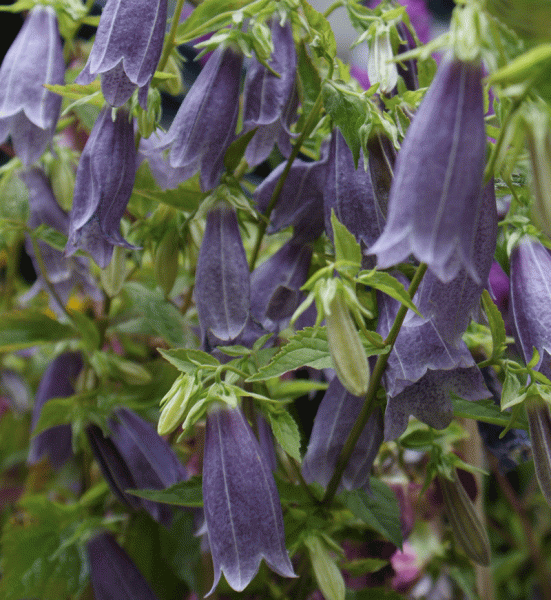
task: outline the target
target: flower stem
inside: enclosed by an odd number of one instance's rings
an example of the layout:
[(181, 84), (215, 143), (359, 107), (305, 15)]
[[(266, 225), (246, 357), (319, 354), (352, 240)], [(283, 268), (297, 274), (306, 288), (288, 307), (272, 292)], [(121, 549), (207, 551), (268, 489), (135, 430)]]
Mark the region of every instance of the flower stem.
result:
[(176, 33), (185, 0), (178, 0), (176, 5), (167, 39), (166, 39), (157, 69), (159, 71), (163, 71), (167, 63), (171, 53), (175, 46), (174, 40), (175, 42)]
[(327, 18), (337, 9), (343, 6), (343, 2), (342, 0), (338, 0), (332, 4), (327, 8), (323, 14), (324, 17)]
[[(370, 379), (369, 386), (362, 409), (356, 420), (339, 456), (333, 475), (328, 485), (321, 504), (329, 504), (333, 499), (336, 493), (345, 469), (356, 444), (375, 406), (377, 390), (380, 384), (388, 359), (408, 310), (405, 305), (401, 305), (399, 309), (391, 329), (385, 341), (385, 345), (391, 346), (389, 352), (379, 355)], [(409, 296), (413, 297), (428, 267), (425, 263), (421, 263), (415, 273), (408, 290)]]
[(304, 141), (312, 131), (316, 125), (319, 113), (322, 107), (323, 100), (321, 90), (308, 116), (303, 129), (295, 144), (284, 169), (274, 189), (264, 216), (265, 218), (261, 221), (258, 229), (257, 236), (250, 262), (250, 271), (254, 269), (265, 233), (269, 222), (270, 216), (274, 208), (285, 183), (286, 179), (294, 161), (297, 156)]

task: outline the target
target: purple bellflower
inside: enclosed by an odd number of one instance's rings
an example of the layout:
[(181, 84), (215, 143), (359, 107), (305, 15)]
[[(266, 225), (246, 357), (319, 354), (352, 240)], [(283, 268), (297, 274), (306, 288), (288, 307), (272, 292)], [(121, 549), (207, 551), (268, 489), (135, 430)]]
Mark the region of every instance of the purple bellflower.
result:
[[(329, 386), (318, 409), (308, 447), (302, 466), (302, 473), (308, 483), (315, 481), (326, 487), (332, 477), (338, 458), (346, 440), (362, 408), (365, 398), (352, 395), (340, 382), (338, 377), (334, 377)], [(377, 408), (370, 417), (354, 449), (343, 475), (341, 486), (348, 490), (359, 489), (369, 489), (369, 479), (371, 467), (383, 440), (383, 421), (381, 411)]]
[(223, 161), (226, 150), (234, 139), (239, 107), (240, 82), (243, 56), (231, 48), (219, 49), (214, 52), (186, 95), (169, 129), (159, 144), (159, 149), (170, 148), (168, 156), (171, 167), (179, 169), (181, 180), (187, 179), (200, 170), (200, 178), (201, 186), (204, 191), (214, 188), (218, 183), (220, 174), (223, 169)]
[[(78, 257), (66, 258), (61, 251), (55, 249), (47, 243), (39, 241), (38, 244), (49, 279), (56, 291), (61, 301), (66, 304), (75, 285), (80, 285), (84, 291), (94, 299), (99, 300), (101, 296), (89, 272), (88, 259), (84, 257)], [(30, 216), (28, 226), (34, 229), (43, 223), (67, 235), (69, 227), (69, 216), (59, 205), (55, 198), (49, 182), (44, 172), (37, 168), (31, 168), (19, 175), (29, 189), (29, 200)], [(44, 290), (49, 293), (49, 290), (36, 263), (36, 259), (33, 245), (27, 240), (26, 249), (33, 262), (38, 276), (36, 281), (28, 292), (22, 297), (22, 301), (26, 302), (36, 295), (39, 291)], [(50, 297), (51, 308), (56, 312), (61, 312), (63, 308), (59, 306), (55, 298)]]
[(87, 551), (90, 568), (90, 573), (95, 600), (159, 600), (148, 583), (129, 556), (117, 542), (111, 533), (101, 533), (87, 542)]
[(106, 438), (99, 427), (92, 425), (88, 426), (87, 433), (93, 452), (112, 491), (124, 504), (133, 508), (143, 507), (155, 520), (167, 526), (171, 523), (173, 509), (168, 505), (139, 498), (126, 493), (126, 489), (164, 489), (176, 483), (187, 479), (187, 472), (168, 444), (156, 431), (152, 426), (128, 409), (118, 409), (115, 414), (116, 418), (109, 423), (112, 434)]
[(481, 192), (486, 143), (480, 66), (448, 57), (440, 67), (426, 95), (412, 121), (397, 157), (395, 174), (390, 193), (387, 223), (382, 235), (370, 249), (370, 253), (377, 254), (378, 266), (383, 269), (397, 264), (412, 254), (427, 265), (443, 283), (454, 279), (463, 265), (471, 278), (478, 282), (483, 278), (474, 264), (476, 249), (473, 243), (483, 197)]
[(45, 89), (42, 84), (63, 85), (65, 68), (56, 16), (53, 8), (44, 6), (35, 6), (30, 12), (18, 35), (6, 54), (0, 68), (0, 144), (11, 134), (14, 151), (24, 164), (28, 166), (40, 158), (53, 137), (60, 112), (62, 97)]
[(135, 89), (139, 88), (138, 97), (141, 107), (146, 110), (148, 90), (160, 57), (163, 45), (167, 16), (167, 0), (109, 0), (104, 8), (97, 31), (95, 41), (85, 67), (76, 79), (78, 84), (89, 84), (94, 80), (97, 74), (101, 74), (101, 86), (104, 97), (111, 106), (120, 107), (129, 99)]
[[(35, 428), (38, 422), (42, 408), (47, 401), (53, 398), (72, 396), (75, 392), (74, 383), (82, 368), (82, 359), (79, 353), (64, 353), (55, 358), (45, 371), (38, 388), (33, 409), (31, 423), (31, 429)], [(28, 463), (35, 464), (46, 454), (51, 464), (55, 469), (59, 469), (72, 455), (72, 434), (70, 425), (59, 425), (44, 431), (31, 440)]]
[(208, 213), (205, 232), (198, 258), (196, 273), (195, 298), (201, 330), (201, 343), (207, 350), (219, 344), (233, 344), (243, 331), (250, 315), (250, 291), (249, 270), (235, 211), (229, 205), (219, 204)]
[(69, 257), (79, 249), (87, 250), (100, 268), (105, 268), (110, 263), (114, 245), (132, 248), (120, 235), (120, 222), (130, 198), (134, 184), (137, 164), (133, 125), (126, 110), (117, 110), (115, 121), (111, 116), (111, 108), (105, 107), (100, 114), (82, 153), (77, 170), (72, 210), (70, 214), (69, 236), (65, 252)]
[(289, 136), (289, 126), (296, 112), (297, 100), (295, 83), (297, 60), (291, 26), (289, 22), (282, 26), (276, 18), (271, 21), (271, 29), (274, 52), (268, 64), (281, 76), (277, 77), (258, 61), (253, 60), (247, 72), (244, 85), (243, 127), (245, 132), (257, 127), (258, 129), (246, 148), (245, 157), (250, 167), (258, 165), (268, 157), (276, 140), (283, 153), (288, 155), (290, 149)]
[(222, 573), (233, 590), (242, 591), (255, 576), (263, 557), (271, 569), (285, 577), (296, 577), (285, 546), (283, 521), (280, 502), (276, 486), (265, 456), (243, 414), (239, 408), (231, 409), (217, 407), (207, 415), (206, 437), (203, 470), (203, 493), (205, 517), (214, 570), (214, 583), (209, 595), (215, 589)]

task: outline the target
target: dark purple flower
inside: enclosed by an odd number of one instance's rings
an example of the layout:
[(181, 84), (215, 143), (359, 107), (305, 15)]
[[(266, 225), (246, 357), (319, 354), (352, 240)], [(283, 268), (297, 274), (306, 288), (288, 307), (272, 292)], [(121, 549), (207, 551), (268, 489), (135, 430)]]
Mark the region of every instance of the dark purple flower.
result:
[(65, 252), (68, 257), (79, 249), (87, 250), (100, 268), (105, 268), (110, 262), (114, 245), (132, 248), (120, 235), (120, 222), (130, 198), (134, 184), (136, 169), (136, 152), (133, 125), (126, 110), (118, 110), (114, 121), (111, 116), (112, 110), (107, 106), (100, 114), (82, 153), (77, 172), (72, 210), (70, 214), (69, 237)]
[(268, 331), (276, 332), (287, 326), (292, 315), (305, 295), (299, 289), (306, 281), (312, 255), (312, 249), (308, 246), (297, 243), (292, 239), (281, 247), (277, 252), (253, 271), (250, 278), (251, 290), (251, 315)]
[(111, 533), (101, 533), (86, 543), (92, 584), (96, 600), (159, 600), (148, 583), (129, 556), (119, 545)]
[[(76, 379), (82, 368), (82, 359), (80, 353), (64, 353), (55, 358), (45, 371), (38, 388), (35, 399), (31, 422), (31, 430), (36, 427), (44, 404), (52, 398), (67, 397), (71, 396), (75, 393), (74, 384)], [(35, 464), (46, 454), (51, 464), (55, 469), (59, 469), (72, 455), (72, 434), (70, 425), (60, 425), (44, 431), (31, 440), (29, 455), (27, 460), (29, 464)]]
[(198, 258), (196, 273), (195, 298), (201, 331), (201, 342), (206, 349), (224, 343), (232, 343), (242, 333), (250, 315), (250, 289), (248, 265), (235, 212), (229, 205), (219, 204), (208, 213), (205, 232)]
[(142, 506), (157, 521), (168, 526), (171, 521), (173, 510), (171, 506), (138, 498), (125, 492), (129, 489), (153, 489), (160, 490), (187, 479), (187, 472), (165, 440), (161, 438), (152, 426), (128, 409), (118, 409), (115, 414), (116, 418), (108, 423), (112, 434), (106, 438), (99, 427), (92, 425), (88, 426), (87, 431), (89, 441), (102, 471), (114, 494), (125, 504), (135, 508)]
[(141, 107), (146, 110), (148, 89), (159, 60), (163, 45), (167, 15), (167, 0), (108, 0), (101, 17), (94, 44), (86, 65), (75, 81), (81, 84), (89, 84), (100, 74), (103, 95), (109, 104), (116, 107), (122, 106), (131, 96), (136, 87), (139, 87), (138, 97)]
[(60, 112), (62, 97), (45, 89), (42, 84), (63, 85), (65, 67), (56, 16), (53, 8), (38, 5), (31, 10), (18, 35), (5, 56), (0, 69), (0, 144), (11, 134), (14, 151), (25, 165), (30, 165), (42, 155), (53, 136)]
[(181, 170), (179, 174), (187, 179), (200, 170), (201, 187), (205, 191), (217, 186), (223, 166), (224, 155), (234, 138), (239, 108), (239, 98), (242, 61), (242, 55), (229, 48), (216, 50), (210, 58), (185, 97), (168, 131), (158, 146), (163, 149), (170, 148), (168, 156), (170, 165)]
[(210, 594), (215, 589), (222, 573), (233, 590), (242, 591), (250, 582), (256, 574), (263, 558), (271, 569), (285, 577), (296, 577), (285, 547), (283, 521), (279, 497), (272, 474), (257, 440), (240, 409), (215, 408), (207, 417), (207, 422), (203, 471), (203, 496), (205, 517), (214, 570), (214, 582)]
[(290, 123), (296, 111), (296, 91), (295, 84), (297, 60), (291, 26), (288, 21), (282, 27), (277, 18), (270, 21), (274, 52), (268, 64), (281, 76), (279, 78), (258, 61), (253, 60), (247, 72), (244, 85), (243, 127), (245, 131), (258, 127), (246, 150), (245, 157), (250, 167), (258, 165), (268, 157), (276, 140), (286, 132), (288, 140)]
[(486, 143), (480, 66), (449, 57), (440, 67), (410, 126), (397, 157), (395, 175), (390, 192), (388, 218), (383, 234), (370, 249), (370, 253), (377, 254), (379, 268), (386, 268), (401, 262), (411, 253), (427, 265), (441, 281), (448, 282), (456, 276), (462, 266), (475, 281), (479, 282), (482, 277), (475, 264), (476, 249), (474, 243), (483, 197), (481, 192)]
[[(302, 470), (306, 482), (316, 481), (326, 487), (332, 477), (338, 458), (364, 403), (365, 398), (352, 395), (340, 382), (338, 377), (334, 377), (329, 386), (318, 409), (306, 454), (303, 461)], [(377, 408), (370, 417), (356, 445), (343, 474), (341, 485), (347, 490), (360, 489), (369, 489), (369, 479), (371, 467), (383, 440), (383, 421), (381, 411)]]

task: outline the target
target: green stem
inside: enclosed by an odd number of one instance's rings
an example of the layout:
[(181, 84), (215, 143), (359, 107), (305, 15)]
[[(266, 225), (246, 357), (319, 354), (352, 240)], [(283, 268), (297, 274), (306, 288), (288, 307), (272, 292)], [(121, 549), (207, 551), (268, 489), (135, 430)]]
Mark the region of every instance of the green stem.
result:
[(178, 0), (176, 6), (172, 20), (169, 33), (164, 45), (162, 53), (157, 69), (159, 71), (163, 71), (169, 58), (171, 53), (175, 46), (175, 40), (177, 29), (185, 0)]
[[(408, 309), (405, 305), (401, 305), (399, 309), (393, 324), (385, 341), (385, 345), (391, 346), (389, 352), (379, 355), (371, 377), (365, 401), (361, 411), (356, 420), (339, 456), (333, 475), (327, 487), (322, 503), (329, 504), (333, 499), (336, 493), (345, 469), (356, 444), (375, 406), (377, 390), (379, 386), (391, 351), (397, 338)], [(409, 296), (413, 297), (428, 267), (425, 263), (421, 263), (417, 269), (408, 290)]]
[(337, 9), (343, 6), (343, 2), (342, 0), (338, 0), (329, 6), (323, 14), (323, 17), (327, 18)]
[(260, 249), (270, 218), (270, 216), (276, 204), (290, 170), (294, 161), (297, 156), (304, 141), (310, 134), (317, 122), (318, 115), (321, 109), (323, 103), (321, 90), (309, 114), (303, 129), (288, 159), (285, 167), (275, 187), (264, 215), (264, 219), (261, 222), (258, 229), (257, 236), (250, 263), (250, 271), (254, 269)]

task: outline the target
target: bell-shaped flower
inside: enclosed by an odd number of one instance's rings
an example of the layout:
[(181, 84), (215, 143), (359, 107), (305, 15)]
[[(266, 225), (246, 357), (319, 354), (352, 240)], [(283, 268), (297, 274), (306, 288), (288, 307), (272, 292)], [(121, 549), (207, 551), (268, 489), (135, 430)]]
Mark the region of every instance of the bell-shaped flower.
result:
[(16, 154), (26, 166), (38, 160), (53, 137), (60, 112), (62, 97), (45, 89), (42, 84), (63, 85), (65, 67), (57, 21), (53, 8), (37, 5), (31, 10), (18, 35), (6, 54), (0, 68), (0, 144), (10, 135)]
[(101, 74), (101, 85), (103, 94), (109, 105), (117, 107), (122, 106), (131, 96), (135, 88), (139, 88), (138, 97), (141, 107), (146, 110), (148, 89), (162, 52), (167, 16), (167, 0), (109, 0), (103, 10), (93, 46), (86, 65), (75, 81), (81, 84), (89, 84), (95, 79), (96, 75)]
[(357, 241), (368, 247), (372, 245), (382, 233), (385, 223), (385, 209), (378, 204), (375, 198), (370, 173), (364, 170), (362, 156), (355, 170), (353, 155), (339, 130), (334, 130), (329, 153), (326, 185), (324, 191), (325, 230), (332, 239), (333, 234), (331, 224), (331, 211), (334, 210), (336, 218), (355, 236)]
[[(295, 159), (287, 176), (280, 194), (270, 217), (270, 225), (268, 229), (268, 233), (276, 232), (290, 226), (294, 226), (294, 239), (303, 243), (317, 239), (324, 229), (324, 192), (327, 175), (327, 167), (328, 153), (323, 148), (322, 153), (319, 161), (307, 162), (300, 159)], [(254, 193), (254, 199), (260, 212), (265, 212), (269, 205), (273, 193), (279, 179), (285, 167), (285, 163), (280, 163), (256, 189)]]
[[(327, 390), (317, 411), (307, 451), (303, 461), (302, 472), (305, 479), (308, 483), (315, 481), (326, 487), (332, 477), (339, 456), (365, 401), (365, 397), (354, 396), (346, 390), (337, 377), (334, 377)], [(360, 489), (369, 489), (369, 479), (371, 467), (383, 440), (383, 421), (381, 411), (377, 408), (372, 414), (362, 432), (351, 455), (342, 477), (341, 486), (348, 490)]]
[[(89, 272), (89, 260), (84, 257), (65, 258), (64, 253), (39, 240), (38, 244), (49, 279), (61, 301), (66, 304), (73, 289), (78, 285), (90, 296), (95, 300), (99, 300), (101, 295)], [(69, 228), (69, 215), (58, 205), (49, 182), (44, 172), (37, 168), (31, 168), (20, 174), (29, 191), (29, 203), (30, 215), (28, 223), (29, 227), (36, 228), (43, 223), (66, 235)], [(37, 263), (34, 248), (31, 242), (27, 239), (26, 250), (32, 261), (38, 274), (36, 281), (28, 292), (21, 297), (22, 302), (27, 302), (42, 290), (50, 292)], [(64, 308), (59, 306), (56, 299), (50, 296), (50, 307), (56, 312), (61, 312)]]
[(224, 156), (229, 146), (234, 139), (239, 109), (239, 98), (242, 63), (243, 59), (241, 54), (228, 47), (224, 49), (219, 48), (214, 52), (186, 95), (169, 129), (159, 144), (160, 149), (170, 148), (168, 155), (170, 165), (174, 168), (180, 169), (180, 177), (187, 179), (200, 170), (200, 180), (202, 189), (206, 191), (216, 186), (223, 167)]
[(205, 232), (199, 254), (196, 271), (195, 298), (201, 331), (201, 340), (204, 347), (211, 348), (221, 342), (232, 343), (241, 334), (250, 316), (250, 291), (249, 270), (235, 211), (229, 205), (219, 204), (208, 213)]
[[(297, 60), (291, 26), (288, 21), (282, 26), (277, 18), (270, 21), (274, 51), (268, 63), (280, 77), (277, 76), (258, 61), (253, 60), (247, 72), (244, 85), (243, 129), (248, 131), (256, 127), (258, 128), (246, 149), (245, 158), (250, 167), (258, 165), (268, 157), (276, 140), (289, 138), (289, 126), (296, 112), (296, 91), (295, 84)], [(283, 142), (281, 150), (285, 153), (288, 143)]]
[(96, 600), (159, 600), (148, 583), (129, 556), (117, 542), (111, 533), (101, 533), (87, 542), (87, 553), (90, 569), (91, 582)]
[(109, 422), (111, 433), (108, 437), (104, 436), (100, 428), (94, 425), (88, 426), (86, 430), (90, 444), (104, 476), (113, 492), (124, 504), (133, 508), (143, 507), (157, 521), (168, 526), (171, 521), (173, 511), (171, 506), (139, 498), (125, 492), (129, 489), (164, 489), (176, 483), (187, 479), (187, 472), (184, 466), (178, 459), (166, 441), (159, 436), (155, 428), (128, 409), (118, 409), (115, 414), (116, 418)]
[(222, 573), (233, 590), (242, 591), (256, 575), (262, 559), (277, 573), (285, 577), (296, 577), (285, 546), (283, 521), (279, 497), (272, 474), (260, 446), (242, 412), (239, 408), (231, 409), (217, 407), (207, 415), (206, 436), (203, 469), (203, 494), (205, 518), (214, 570), (214, 582), (210, 594), (215, 589)]
[(390, 192), (387, 223), (382, 235), (368, 252), (377, 255), (379, 268), (387, 268), (400, 262), (412, 254), (427, 265), (441, 281), (447, 282), (454, 278), (463, 266), (471, 278), (478, 282), (483, 278), (475, 264), (476, 247), (473, 243), (483, 197), (481, 192), (486, 143), (480, 65), (465, 62), (449, 56), (440, 67), (408, 130), (397, 158), (394, 178)]
[(276, 332), (287, 326), (294, 312), (305, 295), (300, 291), (300, 287), (306, 282), (312, 255), (312, 249), (308, 246), (296, 242), (292, 239), (281, 247), (278, 251), (251, 273), (251, 315), (268, 331)]
[[(479, 400), (491, 396), (484, 383), (482, 375), (465, 343), (461, 341), (455, 345), (444, 342), (432, 318), (416, 322), (410, 326), (404, 323), (389, 358), (383, 379), (383, 384), (389, 397), (385, 415), (385, 440), (395, 439), (406, 430), (409, 415), (413, 415), (425, 423), (437, 429), (442, 429), (448, 426), (453, 416), (453, 408), (450, 397), (450, 392), (468, 400)], [(389, 333), (399, 306), (398, 302), (382, 294), (378, 294), (379, 320), (377, 331), (384, 337)]]
[[(75, 393), (74, 383), (82, 368), (82, 359), (80, 353), (64, 353), (55, 358), (45, 371), (37, 390), (31, 421), (31, 430), (35, 428), (39, 420), (42, 409), (45, 403), (52, 398), (69, 397)], [(55, 469), (59, 469), (72, 455), (72, 434), (70, 425), (59, 425), (43, 431), (31, 440), (29, 455), (27, 460), (29, 464), (35, 464), (46, 454), (51, 464)]]
[(70, 215), (69, 235), (65, 253), (69, 257), (79, 249), (87, 250), (99, 267), (104, 268), (110, 263), (114, 245), (134, 248), (122, 238), (120, 231), (120, 222), (132, 193), (136, 171), (136, 153), (133, 125), (126, 110), (118, 110), (114, 121), (111, 115), (111, 109), (107, 107), (100, 113), (82, 153), (77, 171), (72, 211)]

